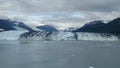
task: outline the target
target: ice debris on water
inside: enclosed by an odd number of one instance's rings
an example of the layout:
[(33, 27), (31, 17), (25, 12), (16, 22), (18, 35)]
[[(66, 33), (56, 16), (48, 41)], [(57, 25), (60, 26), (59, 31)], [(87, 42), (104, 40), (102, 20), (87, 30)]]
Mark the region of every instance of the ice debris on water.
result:
[(92, 66), (91, 66), (88, 68), (96, 68)]
[(72, 58), (73, 57), (77, 55), (72, 54)]
[(49, 41), (44, 41), (42, 42), (47, 43)]

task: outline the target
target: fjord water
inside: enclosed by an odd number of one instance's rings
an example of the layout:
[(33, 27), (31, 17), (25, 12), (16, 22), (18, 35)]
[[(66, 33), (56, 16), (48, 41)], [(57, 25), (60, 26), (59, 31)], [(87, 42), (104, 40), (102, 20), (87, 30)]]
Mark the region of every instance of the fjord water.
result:
[(0, 68), (120, 68), (120, 42), (118, 41), (0, 41)]

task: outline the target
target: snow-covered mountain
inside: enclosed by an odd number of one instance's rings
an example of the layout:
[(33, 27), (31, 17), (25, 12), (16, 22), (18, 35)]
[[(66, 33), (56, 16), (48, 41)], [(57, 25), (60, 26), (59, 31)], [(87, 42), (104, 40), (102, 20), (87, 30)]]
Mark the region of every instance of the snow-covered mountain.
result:
[(15, 30), (20, 30), (25, 31), (23, 30), (31, 31), (35, 31), (33, 29), (26, 25), (22, 22), (13, 21), (8, 19), (0, 19), (0, 29), (4, 29), (4, 31)]
[(97, 20), (99, 21), (93, 21), (88, 23), (76, 30), (73, 32), (97, 32), (100, 28), (101, 30), (101, 26), (102, 27), (106, 24), (101, 20)]
[(55, 27), (48, 25), (44, 25), (40, 26), (35, 27), (41, 30), (52, 32), (58, 32), (58, 31)]
[(103, 23), (102, 21), (94, 21), (84, 25), (84, 26), (72, 32), (87, 32), (100, 33), (105, 33), (116, 34), (120, 34), (120, 17), (118, 18), (117, 18), (107, 23)]
[(0, 29), (4, 29), (5, 31), (12, 30), (16, 30), (12, 25), (11, 21), (9, 20), (0, 19)]
[(70, 27), (65, 29), (64, 28), (64, 32), (72, 32), (78, 29), (79, 28), (74, 27)]

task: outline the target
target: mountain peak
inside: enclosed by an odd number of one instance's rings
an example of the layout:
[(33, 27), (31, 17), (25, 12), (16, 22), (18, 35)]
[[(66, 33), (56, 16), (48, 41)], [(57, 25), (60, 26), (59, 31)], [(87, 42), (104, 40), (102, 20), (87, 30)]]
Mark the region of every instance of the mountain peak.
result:
[(115, 23), (119, 23), (120, 25), (120, 17), (117, 18), (109, 22), (110, 24)]
[(102, 24), (103, 24), (104, 21), (102, 20), (96, 20), (98, 21), (93, 21), (86, 24), (85, 23), (86, 26), (89, 25), (87, 26), (91, 25)]
[(29, 27), (22, 22), (19, 22), (8, 19), (0, 19), (0, 29), (4, 29), (5, 31), (14, 30), (22, 30), (20, 29), (24, 30), (33, 31), (33, 29)]
[[(117, 18), (107, 23), (106, 24), (100, 21), (94, 21), (87, 24), (77, 30), (73, 31), (76, 32), (87, 32), (100, 33), (107, 33), (116, 34), (120, 34), (120, 29), (119, 31), (120, 27), (120, 17), (118, 18)], [(91, 23), (92, 23), (92, 24), (91, 25)]]
[(57, 32), (58, 31), (55, 27), (48, 25), (43, 25), (41, 26), (37, 26), (36, 28), (47, 31), (52, 32)]

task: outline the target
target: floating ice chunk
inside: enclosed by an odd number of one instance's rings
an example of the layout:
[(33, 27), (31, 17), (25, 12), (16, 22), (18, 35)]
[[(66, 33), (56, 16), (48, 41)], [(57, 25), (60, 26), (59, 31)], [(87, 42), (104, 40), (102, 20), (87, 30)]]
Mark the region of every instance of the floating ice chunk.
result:
[(95, 68), (91, 66), (90, 66), (89, 68)]
[(77, 55), (72, 54), (72, 58), (73, 57)]
[(47, 43), (49, 41), (44, 41), (42, 42)]

